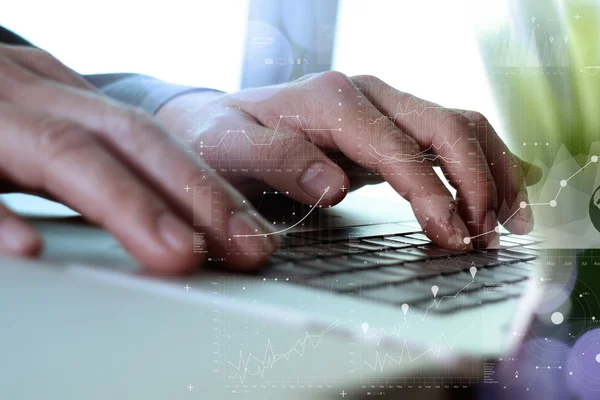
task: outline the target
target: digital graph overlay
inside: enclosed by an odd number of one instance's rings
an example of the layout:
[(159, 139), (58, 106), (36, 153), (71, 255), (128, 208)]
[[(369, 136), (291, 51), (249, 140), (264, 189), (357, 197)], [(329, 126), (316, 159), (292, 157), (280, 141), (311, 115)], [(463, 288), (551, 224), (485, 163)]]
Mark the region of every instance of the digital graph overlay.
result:
[(307, 331), (302, 339), (298, 339), (294, 345), (287, 352), (278, 353), (274, 350), (270, 339), (267, 340), (265, 351), (262, 355), (257, 356), (250, 352), (246, 356), (241, 350), (237, 363), (227, 362), (238, 372), (228, 377), (234, 379), (238, 378), (243, 385), (248, 376), (259, 376), (263, 378), (268, 370), (275, 368), (277, 363), (281, 361), (287, 361), (294, 355), (300, 357), (304, 357), (305, 351), (309, 348), (316, 349), (319, 345), (326, 334), (338, 326), (338, 322), (336, 321), (326, 328), (322, 330), (319, 334), (309, 334)]
[(291, 141), (286, 141), (281, 139), (282, 121), (287, 118), (296, 119), (301, 131), (308, 133), (315, 132), (338, 131), (342, 131), (342, 128), (311, 128), (305, 127), (299, 115), (280, 115), (272, 135), (261, 142), (257, 141), (254, 139), (258, 136), (251, 125), (247, 125), (244, 129), (234, 130), (226, 130), (216, 144), (205, 144), (203, 140), (199, 141), (199, 147), (201, 151), (199, 155), (203, 155), (202, 149), (220, 148), (219, 147), (223, 146), (225, 139), (229, 136), (245, 137), (252, 146), (272, 146), (277, 138), (285, 149), (288, 150), (292, 144)]
[(281, 234), (286, 232), (294, 228), (299, 225), (310, 216), (311, 213), (317, 208), (324, 197), (330, 190), (330, 186), (328, 186), (313, 207), (312, 204), (308, 213), (296, 223), (290, 226), (280, 230), (272, 232), (267, 232), (250, 234), (238, 235), (233, 235), (233, 237), (253, 237), (262, 236), (266, 237), (268, 236)]
[[(536, 203), (528, 203), (524, 201), (519, 204), (519, 208), (512, 214), (507, 218), (505, 222), (507, 222), (513, 218), (520, 210), (520, 209), (524, 209), (528, 206), (534, 207), (535, 206), (548, 206), (554, 208), (558, 206), (558, 199), (562, 190), (568, 186), (568, 182), (590, 165), (598, 162), (599, 158), (598, 156), (594, 155), (586, 164), (574, 173), (569, 177), (560, 181), (560, 186), (554, 198), (548, 202)], [(473, 239), (483, 236), (491, 234), (495, 232), (500, 234), (500, 228), (498, 225), (495, 229), (481, 234), (469, 237), (465, 237), (463, 240), (465, 244), (469, 244)]]
[(437, 349), (432, 347), (413, 356), (410, 352), (410, 347), (408, 342), (405, 338), (402, 345), (399, 356), (394, 356), (384, 352), (383, 355), (377, 350), (375, 353), (375, 358), (373, 362), (364, 361), (365, 365), (374, 371), (384, 371), (386, 363), (391, 364), (401, 365), (404, 360), (405, 354), (406, 352), (407, 361), (411, 363), (416, 361), (422, 357), (431, 354), (439, 358), (442, 353), (443, 344), (446, 344), (447, 349), (452, 350), (457, 342), (463, 334), (475, 326), (471, 325), (459, 333), (453, 342), (449, 341), (444, 332), (441, 333)]
[[(277, 281), (240, 277), (220, 276), (212, 282), (216, 296), (213, 309), (213, 371), (225, 387), (239, 393), (276, 388), (282, 389), (323, 388), (333, 388), (344, 381), (343, 377), (348, 376), (347, 359), (349, 344), (342, 334), (347, 324), (345, 316), (310, 322), (298, 317), (309, 301), (314, 301), (316, 294), (312, 291), (303, 294), (299, 293), (288, 298), (289, 303), (285, 310), (254, 302), (255, 296), (274, 286), (283, 285), (292, 285), (291, 279)], [(241, 307), (246, 307), (246, 312), (239, 312)], [(232, 308), (238, 311), (232, 313)]]
[[(434, 162), (440, 159), (449, 164), (461, 164), (460, 160), (455, 159), (448, 157), (439, 154), (439, 150), (445, 147), (453, 149), (460, 139), (460, 138), (453, 143), (445, 142), (438, 146), (434, 145), (433, 144), (426, 149), (414, 154), (395, 153), (391, 155), (384, 154), (377, 150), (373, 145), (368, 145), (371, 149), (369, 154), (377, 160), (370, 163), (372, 164), (381, 164), (404, 163), (415, 163)], [(437, 153), (431, 153), (434, 149)]]

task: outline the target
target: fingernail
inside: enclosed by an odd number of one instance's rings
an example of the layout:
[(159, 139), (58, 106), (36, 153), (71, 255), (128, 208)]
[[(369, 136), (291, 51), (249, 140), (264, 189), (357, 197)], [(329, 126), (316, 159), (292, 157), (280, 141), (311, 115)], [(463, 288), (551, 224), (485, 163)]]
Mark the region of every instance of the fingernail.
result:
[(178, 250), (183, 250), (189, 248), (192, 241), (193, 233), (189, 227), (187, 226), (175, 216), (169, 213), (164, 213), (159, 218), (157, 224), (159, 232), (164, 243), (168, 245), (171, 249)]
[(450, 241), (449, 245), (456, 249), (461, 250), (472, 250), (473, 248), (471, 237), (469, 231), (461, 217), (455, 213), (451, 216), (450, 220), (454, 234), (450, 236)]
[(38, 232), (24, 222), (14, 217), (7, 217), (0, 221), (0, 253), (5, 252), (12, 255), (26, 255), (36, 253), (40, 248), (42, 240)]
[(343, 173), (337, 168), (335, 168), (322, 162), (316, 162), (309, 167), (304, 173), (301, 178), (300, 183), (303, 189), (312, 197), (319, 198), (324, 194), (325, 190), (329, 187), (330, 189), (326, 197), (330, 197), (339, 191), (339, 187), (343, 184), (344, 178)]
[(271, 253), (274, 249), (273, 241), (270, 238), (271, 231), (266, 229), (253, 215), (245, 212), (241, 212), (233, 215), (229, 221), (229, 237), (235, 242), (239, 248), (249, 250), (259, 250)]

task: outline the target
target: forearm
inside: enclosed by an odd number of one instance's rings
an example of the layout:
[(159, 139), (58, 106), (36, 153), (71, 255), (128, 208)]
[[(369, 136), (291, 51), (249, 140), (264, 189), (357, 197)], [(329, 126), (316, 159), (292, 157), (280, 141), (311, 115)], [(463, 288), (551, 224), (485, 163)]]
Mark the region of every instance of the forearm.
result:
[[(153, 115), (168, 101), (183, 94), (194, 92), (211, 91), (215, 89), (197, 88), (189, 86), (172, 84), (149, 76), (130, 73), (116, 73), (114, 74), (103, 74), (85, 75), (84, 78), (106, 95), (124, 103), (141, 108), (147, 112)], [(35, 46), (18, 35), (0, 26), (0, 43), (21, 46)]]

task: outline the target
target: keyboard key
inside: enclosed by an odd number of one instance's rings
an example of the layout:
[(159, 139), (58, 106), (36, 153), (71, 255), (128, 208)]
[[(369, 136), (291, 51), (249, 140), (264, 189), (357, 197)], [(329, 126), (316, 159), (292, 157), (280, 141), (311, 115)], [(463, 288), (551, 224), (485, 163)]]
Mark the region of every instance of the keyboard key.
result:
[(325, 274), (348, 272), (349, 268), (346, 266), (344, 266), (329, 262), (330, 258), (323, 259), (319, 258), (308, 260), (297, 262), (295, 263), (301, 266), (307, 268), (320, 271)]
[(400, 267), (410, 271), (419, 279), (424, 279), (439, 275), (441, 273), (437, 270), (429, 269), (424, 267), (423, 263), (413, 263), (415, 264), (408, 263), (404, 263)]
[(516, 235), (507, 235), (500, 237), (505, 241), (507, 241), (515, 243), (521, 245), (526, 245), (538, 243), (536, 240), (529, 238)]
[(397, 260), (398, 263), (405, 262), (410, 262), (422, 260), (422, 257), (417, 256), (403, 252), (398, 252), (394, 250), (392, 251), (384, 251), (372, 253), (378, 256), (392, 259)]
[(385, 248), (400, 249), (414, 246), (411, 244), (399, 242), (398, 241), (388, 240), (384, 238), (383, 239), (377, 238), (379, 239), (368, 239), (362, 240), (362, 242), (375, 245), (382, 246), (382, 249)]
[(385, 253), (378, 252), (380, 253), (367, 253), (360, 255), (353, 255), (353, 258), (360, 260), (366, 261), (373, 264), (381, 266), (397, 265), (403, 263), (400, 260), (384, 256)]
[(325, 249), (336, 252), (338, 254), (350, 254), (357, 251), (356, 250), (357, 249), (352, 249), (347, 246), (346, 244), (342, 243), (328, 243), (326, 244), (321, 244), (315, 245), (316, 247)]
[(415, 239), (421, 240), (421, 241), (429, 243), (431, 241), (424, 233), (420, 232), (418, 233), (414, 233), (406, 235), (405, 236)]
[(372, 244), (362, 241), (358, 242), (354, 242), (344, 243), (347, 247), (354, 249), (357, 249), (367, 251), (375, 251), (382, 250), (386, 247), (381, 245)]
[(388, 240), (406, 244), (417, 245), (423, 245), (428, 243), (428, 242), (418, 239), (406, 236), (387, 236), (386, 239)]
[(403, 233), (414, 232), (414, 228), (398, 224), (390, 223), (385, 224), (379, 224), (350, 227), (327, 230), (289, 233), (290, 236), (314, 239), (318, 238), (324, 242), (328, 241), (333, 242), (347, 240), (351, 238), (382, 237), (381, 236), (402, 234)]
[(334, 264), (344, 267), (348, 269), (358, 269), (373, 268), (379, 266), (372, 261), (368, 259), (360, 259), (353, 256), (343, 256), (339, 257), (334, 257), (326, 259), (328, 262)]
[(283, 276), (289, 277), (294, 276), (315, 276), (321, 274), (321, 272), (312, 268), (309, 268), (289, 262), (285, 263), (279, 264), (268, 264), (260, 274), (268, 277)]

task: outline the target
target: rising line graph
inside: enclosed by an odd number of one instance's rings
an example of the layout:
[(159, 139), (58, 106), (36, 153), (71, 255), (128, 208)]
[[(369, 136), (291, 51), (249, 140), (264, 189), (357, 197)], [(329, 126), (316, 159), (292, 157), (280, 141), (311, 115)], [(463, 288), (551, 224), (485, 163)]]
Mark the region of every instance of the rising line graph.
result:
[(272, 232), (263, 233), (247, 234), (241, 234), (233, 235), (233, 237), (251, 237), (264, 236), (264, 237), (283, 233), (290, 230), (299, 225), (310, 216), (310, 215), (318, 206), (324, 197), (330, 189), (329, 185), (315, 204), (309, 211), (304, 217), (294, 224), (284, 229), (278, 231)]
[[(595, 155), (591, 157), (591, 160), (578, 170), (569, 177), (560, 181), (559, 186), (557, 193), (553, 199), (547, 202), (537, 203), (528, 203), (523, 201), (519, 204), (519, 208), (512, 214), (506, 219), (505, 223), (512, 219), (521, 209), (525, 209), (528, 205), (533, 207), (534, 206), (549, 206), (553, 208), (557, 207), (558, 203), (557, 201), (563, 189), (568, 186), (568, 182), (590, 165), (599, 161), (599, 157)], [(478, 235), (473, 236), (464, 238), (463, 241), (467, 244), (471, 242), (471, 240), (482, 236), (490, 234), (494, 232), (499, 233), (500, 229), (501, 228), (497, 227), (490, 231), (482, 233)]]
[[(306, 332), (302, 339), (298, 339), (295, 343), (287, 352), (281, 353), (275, 353), (271, 344), (270, 338), (268, 339), (266, 349), (261, 359), (250, 352), (245, 358), (242, 350), (240, 351), (237, 365), (229, 361), (227, 362), (238, 372), (228, 377), (233, 379), (238, 378), (242, 385), (248, 376), (259, 376), (263, 378), (266, 371), (273, 368), (276, 363), (282, 360), (288, 360), (294, 353), (303, 358), (308, 343), (314, 350), (318, 347), (325, 335), (339, 325), (338, 320), (330, 325), (318, 334), (312, 335)], [(252, 370), (250, 365), (253, 361), (257, 364), (256, 369)]]
[(449, 342), (444, 332), (441, 333), (439, 343), (437, 347), (437, 351), (432, 347), (425, 351), (414, 357), (410, 354), (410, 350), (407, 339), (404, 339), (401, 352), (399, 358), (397, 359), (386, 353), (382, 356), (380, 355), (379, 351), (376, 351), (375, 359), (373, 363), (371, 364), (366, 361), (363, 363), (374, 371), (378, 370), (382, 372), (385, 367), (386, 362), (399, 365), (403, 362), (405, 351), (409, 362), (411, 363), (428, 354), (432, 354), (439, 358), (441, 352), (443, 341), (447, 345), (448, 349), (452, 350), (458, 340), (465, 332), (474, 327), (474, 325), (471, 325), (459, 333), (452, 343)]

